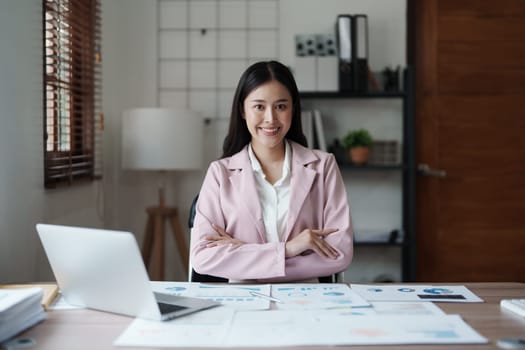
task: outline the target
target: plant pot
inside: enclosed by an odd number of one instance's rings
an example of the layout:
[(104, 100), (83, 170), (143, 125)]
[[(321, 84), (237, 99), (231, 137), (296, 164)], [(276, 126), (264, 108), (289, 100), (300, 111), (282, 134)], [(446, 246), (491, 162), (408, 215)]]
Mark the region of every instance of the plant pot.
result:
[(353, 164), (358, 165), (362, 165), (367, 163), (368, 161), (369, 155), (369, 151), (370, 151), (368, 147), (354, 147), (349, 150), (350, 156), (350, 158)]

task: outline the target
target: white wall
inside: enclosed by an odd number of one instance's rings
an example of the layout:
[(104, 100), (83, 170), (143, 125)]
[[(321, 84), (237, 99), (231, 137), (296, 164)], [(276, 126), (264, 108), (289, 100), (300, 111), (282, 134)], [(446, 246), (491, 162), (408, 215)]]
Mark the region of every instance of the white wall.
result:
[(42, 280), (49, 280), (53, 278), (35, 231), (35, 223), (42, 222), (76, 225), (102, 226), (102, 222), (97, 213), (96, 201), (98, 188), (97, 183), (64, 189), (43, 190), (43, 119), (42, 66), (42, 16), (40, 0), (1, 0), (0, 5), (0, 97), (0, 270), (0, 283)]
[[(130, 230), (142, 241), (146, 217), (145, 208), (156, 203), (158, 177), (154, 174), (124, 171), (120, 170), (120, 120), (123, 109), (156, 105), (156, 0), (102, 0), (103, 33), (103, 108), (106, 118), (104, 138), (104, 181), (70, 188), (47, 190), (43, 189), (42, 128), (42, 83), (41, 0), (1, 0), (0, 5), (0, 91), (0, 227), (0, 283), (34, 280), (51, 280), (52, 276), (35, 233), (34, 225), (39, 222), (101, 227)], [(405, 64), (405, 0), (281, 0), (280, 26), (281, 30), (280, 60), (293, 66), (294, 50), (293, 40), (296, 33), (320, 33), (332, 30), (336, 14), (363, 12), (369, 14), (371, 41), (370, 62), (373, 69), (380, 69), (386, 65)], [(184, 228), (192, 198), (199, 190), (204, 171), (168, 175), (167, 202), (178, 207)], [(184, 279), (184, 272), (176, 254), (168, 254), (167, 278), (173, 280)], [(171, 251), (176, 252), (170, 236), (168, 246)], [(208, 127), (206, 131), (210, 137), (216, 131)], [(207, 150), (217, 155), (217, 150)]]

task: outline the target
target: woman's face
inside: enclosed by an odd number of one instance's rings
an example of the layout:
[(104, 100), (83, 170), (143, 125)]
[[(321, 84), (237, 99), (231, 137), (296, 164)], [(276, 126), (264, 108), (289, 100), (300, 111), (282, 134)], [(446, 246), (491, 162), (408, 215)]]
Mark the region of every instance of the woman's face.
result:
[(252, 146), (255, 149), (267, 148), (272, 149), (277, 148), (282, 149), (283, 141), (291, 125), (292, 117), (292, 98), (287, 88), (276, 80), (272, 80), (256, 88), (248, 95), (244, 101), (244, 118), (252, 138)]

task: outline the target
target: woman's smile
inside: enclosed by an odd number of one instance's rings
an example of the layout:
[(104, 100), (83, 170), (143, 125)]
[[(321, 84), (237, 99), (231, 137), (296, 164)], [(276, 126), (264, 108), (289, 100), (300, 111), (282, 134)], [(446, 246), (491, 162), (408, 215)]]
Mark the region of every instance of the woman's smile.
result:
[(290, 128), (293, 112), (291, 95), (286, 87), (276, 80), (271, 80), (255, 89), (245, 98), (244, 105), (244, 118), (251, 136), (252, 146), (256, 149), (275, 149), (284, 150), (283, 145), (283, 141)]
[(279, 127), (271, 127), (273, 128), (265, 127), (259, 127), (260, 131), (261, 129), (263, 133), (265, 136), (276, 136), (278, 133), (280, 129)]

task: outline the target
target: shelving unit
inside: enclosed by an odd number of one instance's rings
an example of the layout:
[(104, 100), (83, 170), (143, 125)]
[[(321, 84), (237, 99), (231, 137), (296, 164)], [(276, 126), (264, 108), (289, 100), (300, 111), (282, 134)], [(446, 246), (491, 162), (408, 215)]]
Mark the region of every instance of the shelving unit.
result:
[(404, 98), (407, 94), (404, 92), (376, 92), (360, 93), (338, 92), (327, 92), (317, 91), (315, 92), (305, 92), (301, 93), (301, 98), (333, 98), (337, 99), (356, 98), (362, 98), (366, 99), (368, 98), (372, 99), (379, 98)]
[(405, 166), (401, 164), (397, 165), (385, 165), (375, 164), (356, 166), (350, 163), (346, 163), (338, 165), (342, 169), (361, 172), (366, 171), (375, 171), (396, 170), (401, 170), (406, 167)]
[(401, 231), (402, 241), (397, 240), (373, 241), (355, 241), (356, 249), (360, 247), (398, 247), (401, 251), (401, 278), (403, 282), (415, 281), (415, 256), (416, 252), (415, 231), (415, 177), (416, 173), (415, 160), (415, 135), (413, 73), (411, 68), (406, 68), (404, 78), (405, 91), (397, 92), (373, 92), (361, 94), (333, 92), (306, 92), (300, 94), (302, 100), (357, 99), (400, 99), (402, 103), (402, 133), (401, 164), (389, 165), (369, 165), (357, 166), (350, 164), (339, 164), (342, 173), (348, 171), (361, 176), (367, 172), (401, 172), (401, 195), (402, 199), (401, 222)]

